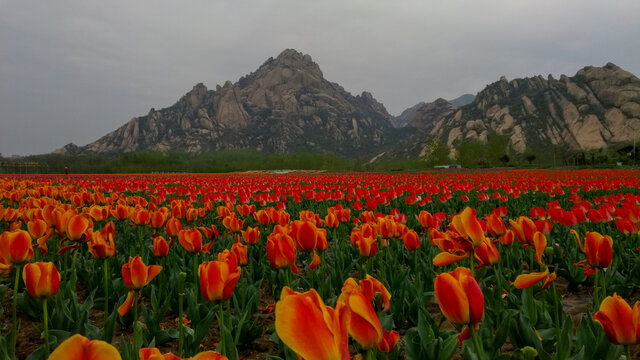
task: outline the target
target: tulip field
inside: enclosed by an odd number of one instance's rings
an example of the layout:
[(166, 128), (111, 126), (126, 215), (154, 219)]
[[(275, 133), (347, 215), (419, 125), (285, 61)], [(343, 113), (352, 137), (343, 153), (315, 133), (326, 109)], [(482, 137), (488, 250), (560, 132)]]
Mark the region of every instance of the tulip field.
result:
[(640, 172), (631, 170), (505, 170), (403, 173), (288, 173), (32, 176), (8, 176), (0, 180), (0, 359), (231, 359), (311, 360), (338, 359), (640, 359), (640, 204)]

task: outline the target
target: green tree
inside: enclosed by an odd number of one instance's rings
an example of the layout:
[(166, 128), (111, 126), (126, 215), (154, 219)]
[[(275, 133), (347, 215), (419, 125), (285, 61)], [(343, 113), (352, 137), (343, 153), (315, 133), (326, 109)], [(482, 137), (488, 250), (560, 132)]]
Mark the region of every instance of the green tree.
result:
[(470, 140), (464, 140), (456, 146), (456, 160), (464, 167), (471, 167), (484, 166), (486, 163), (486, 157), (485, 152), (486, 148), (483, 143), (476, 139), (472, 139)]

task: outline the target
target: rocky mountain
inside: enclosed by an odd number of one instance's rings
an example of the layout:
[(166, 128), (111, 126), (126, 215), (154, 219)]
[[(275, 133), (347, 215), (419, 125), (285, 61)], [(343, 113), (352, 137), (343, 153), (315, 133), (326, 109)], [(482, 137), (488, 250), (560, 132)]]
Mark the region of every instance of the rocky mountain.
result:
[[(446, 106), (448, 108), (450, 104), (455, 108), (461, 107), (472, 103), (475, 98), (475, 96), (471, 94), (465, 94), (452, 100), (445, 100), (440, 98), (431, 103), (421, 102), (411, 107), (404, 110), (400, 115), (395, 117), (393, 121), (396, 127), (402, 127), (406, 126), (412, 121), (417, 124), (423, 124), (438, 120), (441, 116), (440, 110), (435, 110), (442, 106)], [(417, 112), (420, 119), (413, 119)]]
[(369, 154), (394, 142), (396, 133), (393, 128), (392, 117), (383, 106), (368, 91), (354, 97), (339, 85), (326, 80), (319, 66), (309, 56), (288, 48), (275, 58), (270, 58), (254, 72), (241, 78), (235, 83), (228, 82), (212, 91), (200, 83), (196, 85), (172, 106), (159, 110), (151, 109), (147, 115), (134, 118), (120, 128), (85, 146), (79, 147), (69, 144), (58, 151), (64, 153), (118, 153), (138, 151), (180, 151), (196, 153), (212, 150), (250, 148), (273, 153), (286, 153), (303, 150), (313, 152), (329, 151), (351, 157)]
[(457, 108), (465, 106), (471, 103), (475, 100), (475, 95), (471, 94), (464, 94), (452, 100), (449, 100), (450, 103)]
[(607, 147), (631, 141), (640, 135), (640, 79), (610, 62), (603, 67), (587, 66), (571, 77), (563, 75), (557, 80), (550, 75), (546, 78), (539, 76), (517, 79), (509, 81), (504, 77), (479, 92), (472, 103), (453, 111), (443, 107), (445, 115), (435, 120), (442, 112), (428, 112), (418, 128), (420, 132), (412, 135), (409, 140), (402, 143), (395, 149), (386, 154), (390, 157), (409, 158), (424, 155), (434, 138), (442, 140), (452, 149), (461, 142), (475, 139), (485, 144), (490, 137), (497, 134), (508, 136), (513, 151), (522, 152), (528, 149), (544, 149), (555, 144), (569, 150), (582, 151)]

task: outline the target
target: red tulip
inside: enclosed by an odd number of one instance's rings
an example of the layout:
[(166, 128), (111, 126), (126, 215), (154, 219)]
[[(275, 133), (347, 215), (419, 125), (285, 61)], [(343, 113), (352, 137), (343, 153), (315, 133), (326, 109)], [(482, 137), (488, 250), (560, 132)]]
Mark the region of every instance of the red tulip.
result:
[(584, 241), (584, 248), (581, 242), (579, 236), (576, 231), (572, 229), (571, 233), (575, 236), (580, 248), (586, 254), (586, 260), (579, 262), (579, 264), (583, 264), (587, 262), (591, 268), (600, 268), (600, 269), (609, 267), (612, 261), (612, 251), (613, 241), (609, 235), (604, 236), (596, 232), (587, 232)]
[(276, 269), (279, 269), (291, 267), (294, 272), (296, 272), (295, 261), (296, 247), (293, 239), (287, 235), (279, 233), (273, 233), (268, 239), (266, 246), (267, 256), (272, 267)]
[(158, 237), (153, 238), (153, 244), (152, 251), (155, 257), (163, 257), (167, 256), (170, 249), (170, 245), (162, 236), (158, 236)]
[(246, 243), (252, 245), (256, 244), (259, 240), (259, 234), (260, 236), (259, 228), (257, 227), (251, 228), (253, 227), (247, 227), (247, 229), (242, 231), (241, 232), (243, 238)]
[(178, 236), (179, 232), (183, 229), (182, 225), (179, 219), (175, 217), (171, 217), (166, 223), (166, 225), (165, 230), (168, 236), (172, 236), (173, 237)]
[(377, 348), (379, 352), (389, 353), (393, 351), (396, 345), (399, 340), (399, 333), (395, 331), (390, 331), (384, 330), (382, 335), (382, 339), (379, 344)]
[(601, 325), (609, 341), (614, 344), (631, 345), (640, 343), (640, 302), (636, 302), (632, 309), (626, 301), (621, 297), (614, 293), (614, 296), (609, 296), (603, 300), (600, 306), (600, 310), (594, 315), (593, 319)]
[(435, 293), (438, 304), (445, 317), (452, 323), (458, 325), (475, 324), (481, 321), (484, 311), (484, 298), (481, 290), (476, 280), (471, 275), (470, 269), (462, 267), (458, 267), (454, 271), (437, 275), (434, 285)]

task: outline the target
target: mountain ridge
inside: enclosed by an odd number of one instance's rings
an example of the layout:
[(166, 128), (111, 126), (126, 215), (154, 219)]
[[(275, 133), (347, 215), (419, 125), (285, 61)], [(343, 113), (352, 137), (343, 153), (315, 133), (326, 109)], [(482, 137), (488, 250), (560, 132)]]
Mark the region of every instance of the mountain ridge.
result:
[(317, 152), (332, 152), (345, 157), (388, 159), (423, 158), (435, 139), (447, 145), (455, 157), (455, 149), (461, 142), (476, 141), (486, 144), (491, 137), (497, 135), (509, 137), (509, 150), (519, 153), (547, 146), (561, 146), (573, 151), (585, 151), (630, 142), (640, 132), (640, 79), (610, 62), (602, 67), (586, 66), (570, 77), (562, 74), (559, 78), (536, 76), (508, 80), (504, 77), (486, 86), (475, 95), (467, 94), (450, 101), (439, 98), (432, 102), (420, 102), (394, 118), (368, 90), (354, 96), (337, 83), (326, 80), (319, 65), (308, 55), (288, 48), (276, 57), (269, 58), (254, 71), (240, 78), (234, 83), (228, 81), (212, 90), (201, 83), (196, 84), (172, 105), (134, 118), (96, 141), (83, 146), (68, 144), (54, 152), (69, 154), (91, 153), (116, 154), (139, 151), (177, 151), (197, 154), (208, 151), (248, 148), (272, 153)]

